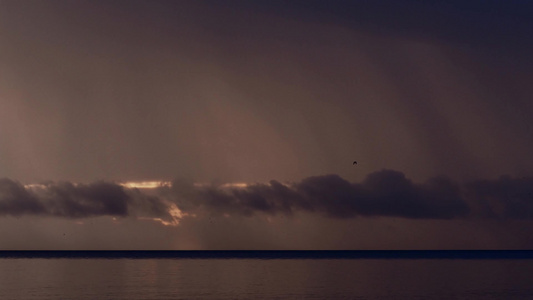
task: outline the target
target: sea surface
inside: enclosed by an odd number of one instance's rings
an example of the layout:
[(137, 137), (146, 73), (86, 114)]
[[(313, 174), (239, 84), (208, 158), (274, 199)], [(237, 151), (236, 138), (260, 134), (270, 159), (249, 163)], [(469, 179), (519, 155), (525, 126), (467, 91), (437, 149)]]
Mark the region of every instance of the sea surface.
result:
[(79, 258), (23, 258), (2, 257), (0, 261), (0, 299), (210, 299), (533, 299), (533, 259), (517, 259), (397, 258), (304, 258), (182, 258)]

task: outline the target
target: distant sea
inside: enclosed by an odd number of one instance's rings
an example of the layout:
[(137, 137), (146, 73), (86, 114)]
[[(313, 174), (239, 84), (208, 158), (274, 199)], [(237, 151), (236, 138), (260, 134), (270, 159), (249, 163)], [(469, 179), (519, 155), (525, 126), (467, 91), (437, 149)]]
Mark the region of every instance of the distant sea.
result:
[(0, 251), (0, 299), (346, 299), (533, 299), (533, 251), (102, 251)]

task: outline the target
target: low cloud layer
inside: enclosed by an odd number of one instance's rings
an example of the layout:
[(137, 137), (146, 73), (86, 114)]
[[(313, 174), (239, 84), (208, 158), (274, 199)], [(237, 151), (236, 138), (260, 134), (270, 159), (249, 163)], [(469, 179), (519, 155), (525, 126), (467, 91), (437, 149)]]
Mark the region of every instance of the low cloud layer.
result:
[(300, 212), (341, 219), (361, 217), (399, 217), (413, 219), (450, 219), (478, 217), (496, 219), (533, 219), (533, 177), (521, 178), (504, 177), (494, 180), (482, 180), (459, 184), (446, 177), (433, 178), (421, 184), (412, 182), (401, 171), (383, 170), (368, 175), (361, 183), (351, 183), (337, 175), (312, 176), (295, 183), (283, 183), (273, 180), (267, 184), (215, 185), (202, 185), (181, 181), (151, 189), (127, 188), (120, 184), (109, 182), (97, 182), (90, 184), (76, 184), (68, 182), (39, 184), (26, 186), (9, 179), (0, 179), (0, 216), (18, 216), (31, 215), (70, 218), (83, 218), (101, 216), (149, 218), (167, 224), (176, 224), (181, 217), (208, 216), (239, 216), (243, 217), (284, 215), (288, 217)]
[(194, 212), (201, 210), (216, 214), (238, 214), (247, 216), (259, 213), (291, 215), (298, 211), (312, 212), (335, 218), (351, 218), (359, 216), (390, 216), (410, 218), (447, 219), (466, 216), (470, 213), (469, 207), (462, 197), (460, 188), (457, 184), (446, 178), (434, 178), (423, 184), (414, 184), (400, 172), (388, 170), (385, 170), (368, 175), (362, 183), (351, 183), (336, 175), (329, 175), (309, 177), (297, 183), (285, 184), (273, 180), (268, 184), (255, 184), (242, 188), (234, 188), (210, 186), (197, 188), (177, 181), (169, 188), (169, 195), (175, 199), (178, 207), (185, 212), (189, 211)]
[(15, 181), (8, 179), (0, 179), (0, 216), (13, 216), (34, 215), (70, 218), (81, 218), (103, 216), (124, 217), (133, 215), (170, 218), (169, 206), (157, 197), (147, 195), (135, 189), (126, 189), (119, 184), (101, 181), (89, 184), (76, 184), (68, 182), (53, 183), (55, 182), (25, 186)]

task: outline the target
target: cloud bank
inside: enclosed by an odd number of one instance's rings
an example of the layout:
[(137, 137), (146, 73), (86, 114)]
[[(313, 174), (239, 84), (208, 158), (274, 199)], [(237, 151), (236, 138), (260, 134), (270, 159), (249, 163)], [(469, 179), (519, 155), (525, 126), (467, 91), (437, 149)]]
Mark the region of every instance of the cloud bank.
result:
[(317, 213), (332, 218), (353, 218), (359, 216), (389, 216), (422, 219), (447, 219), (467, 216), (470, 211), (469, 207), (462, 197), (459, 185), (446, 178), (434, 178), (423, 184), (414, 184), (400, 172), (387, 170), (369, 174), (362, 183), (351, 183), (336, 175), (329, 175), (309, 177), (297, 183), (289, 184), (283, 184), (274, 180), (267, 184), (255, 184), (242, 188), (222, 188), (214, 186), (196, 188), (175, 181), (168, 190), (170, 195), (181, 210), (195, 212), (201, 210), (216, 214), (224, 214), (228, 215), (237, 214), (247, 216), (259, 213), (292, 215), (298, 211)]
[(361, 217), (397, 217), (413, 219), (452, 219), (476, 217), (498, 219), (533, 219), (533, 177), (514, 178), (505, 176), (495, 180), (481, 180), (460, 184), (446, 177), (432, 178), (423, 183), (414, 183), (401, 172), (392, 170), (383, 170), (368, 175), (361, 183), (351, 183), (337, 175), (312, 176), (295, 183), (283, 183), (273, 180), (268, 183), (243, 184), (237, 185), (226, 184), (220, 185), (212, 184), (202, 185), (177, 180), (153, 189), (128, 188), (121, 184), (101, 181), (89, 184), (77, 184), (66, 182), (25, 186), (18, 182), (8, 179), (0, 179), (0, 216), (21, 216), (30, 215), (69, 218), (74, 219), (101, 216), (149, 218), (167, 225), (176, 225), (181, 218), (215, 216), (233, 217), (272, 216), (277, 215), (292, 216), (300, 212), (320, 215), (330, 218), (343, 219)]
[(12, 216), (35, 215), (70, 218), (74, 219), (101, 216), (124, 217), (130, 216), (149, 217), (155, 217), (168, 219), (172, 218), (170, 211), (171, 205), (166, 204), (162, 199), (142, 193), (137, 189), (127, 189), (116, 183), (102, 181), (89, 184), (77, 184), (69, 182), (51, 182), (35, 185), (25, 186), (18, 182), (8, 179), (0, 179), (0, 216)]

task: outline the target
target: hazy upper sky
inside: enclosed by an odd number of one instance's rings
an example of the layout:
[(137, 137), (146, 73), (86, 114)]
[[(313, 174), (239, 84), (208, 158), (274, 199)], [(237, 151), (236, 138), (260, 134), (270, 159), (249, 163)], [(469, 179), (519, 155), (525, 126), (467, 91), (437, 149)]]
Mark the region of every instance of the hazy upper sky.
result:
[[(0, 248), (65, 249), (284, 249), (533, 248), (533, 82), (533, 6), (527, 1), (448, 1), (440, 4), (414, 1), (34, 1), (0, 0), (0, 179), (0, 242)], [(141, 187), (140, 181), (154, 181), (152, 188)]]

